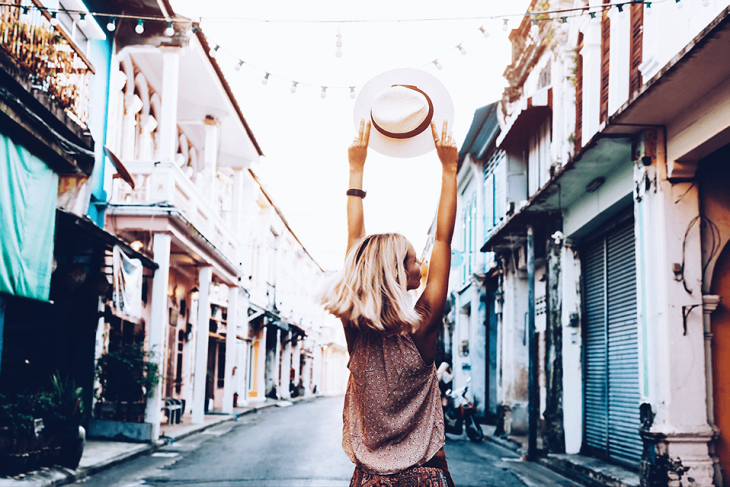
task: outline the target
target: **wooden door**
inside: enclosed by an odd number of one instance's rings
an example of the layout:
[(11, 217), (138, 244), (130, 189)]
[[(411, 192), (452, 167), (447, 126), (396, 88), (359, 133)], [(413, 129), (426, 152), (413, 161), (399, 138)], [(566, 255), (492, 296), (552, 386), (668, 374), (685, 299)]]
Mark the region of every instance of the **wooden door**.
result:
[(721, 431), (720, 436), (715, 445), (715, 451), (720, 460), (725, 478), (730, 474), (730, 379), (730, 326), (730, 246), (726, 246), (717, 262), (713, 275), (711, 294), (721, 295), (721, 303), (711, 317), (713, 338), (712, 347), (714, 421)]

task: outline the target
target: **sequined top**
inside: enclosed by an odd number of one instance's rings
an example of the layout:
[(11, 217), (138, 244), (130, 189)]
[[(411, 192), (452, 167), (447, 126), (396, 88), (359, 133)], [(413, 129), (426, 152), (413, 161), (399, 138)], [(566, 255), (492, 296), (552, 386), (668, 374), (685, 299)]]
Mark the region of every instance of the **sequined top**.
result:
[(379, 474), (392, 474), (414, 466), (421, 465), (431, 459), (445, 443), (443, 416), (435, 364), (426, 365), (410, 335), (387, 336), (376, 332), (361, 331), (355, 340), (348, 366), (350, 373), (343, 413), (343, 449), (352, 461), (366, 470)]

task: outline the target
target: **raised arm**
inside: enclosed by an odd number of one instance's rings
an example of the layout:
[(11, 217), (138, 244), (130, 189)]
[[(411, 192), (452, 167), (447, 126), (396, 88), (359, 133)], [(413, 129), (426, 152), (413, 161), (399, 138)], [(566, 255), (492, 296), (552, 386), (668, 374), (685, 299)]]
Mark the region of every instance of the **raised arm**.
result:
[(429, 313), (423, 325), (416, 334), (427, 351), (425, 355), (429, 355), (430, 348), (435, 348), (435, 338), (440, 325), (448, 290), (451, 253), (451, 244), (455, 223), (457, 200), (457, 185), (456, 178), (458, 159), (458, 150), (452, 137), (448, 135), (448, 122), (444, 121), (440, 138), (433, 123), (431, 125), (438, 156), (442, 165), (442, 181), (441, 192), (437, 215), (435, 239), (429, 265), (428, 279), (423, 293), (419, 301), (419, 307)]
[[(363, 182), (364, 164), (366, 159), (371, 125), (369, 121), (361, 120), (358, 136), (353, 142), (348, 150), (349, 168), (349, 189), (355, 189), (362, 190)], [(347, 249), (348, 253), (354, 243), (359, 239), (365, 235), (363, 204), (362, 197), (348, 195), (347, 200), (348, 240)]]

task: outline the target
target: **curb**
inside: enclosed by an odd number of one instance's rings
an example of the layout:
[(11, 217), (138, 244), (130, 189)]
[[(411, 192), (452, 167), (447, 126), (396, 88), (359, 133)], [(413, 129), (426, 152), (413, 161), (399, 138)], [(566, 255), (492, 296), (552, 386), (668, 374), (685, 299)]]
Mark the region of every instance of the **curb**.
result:
[[(274, 402), (254, 407), (240, 413), (235, 413), (220, 420), (203, 425), (199, 428), (182, 433), (175, 437), (164, 437), (152, 443), (142, 445), (139, 449), (124, 453), (94, 465), (74, 470), (63, 467), (53, 467), (46, 470), (41, 470), (22, 479), (10, 478), (0, 478), (0, 487), (57, 487), (82, 480), (126, 462), (154, 453), (163, 447), (202, 432), (210, 428), (229, 422), (235, 422), (239, 417), (257, 412), (264, 409), (276, 406)], [(319, 398), (319, 395), (305, 398), (297, 398), (289, 401), (295, 404), (301, 402), (307, 402)]]
[[(548, 455), (539, 457), (534, 463), (541, 465), (569, 479), (580, 483), (588, 487), (637, 487), (637, 484), (623, 482), (622, 480), (606, 474), (600, 471), (572, 462), (568, 459)], [(502, 438), (487, 434), (485, 434), (485, 439), (504, 448), (515, 452), (525, 458), (527, 453), (520, 444), (508, 438)]]
[(520, 444), (508, 438), (502, 438), (487, 434), (484, 435), (486, 440), (516, 453), (523, 457), (526, 457), (526, 452)]
[(568, 478), (582, 483), (588, 487), (638, 487), (638, 483), (627, 483), (617, 477), (583, 465), (578, 464), (567, 459), (552, 456), (544, 457), (538, 459), (536, 462)]

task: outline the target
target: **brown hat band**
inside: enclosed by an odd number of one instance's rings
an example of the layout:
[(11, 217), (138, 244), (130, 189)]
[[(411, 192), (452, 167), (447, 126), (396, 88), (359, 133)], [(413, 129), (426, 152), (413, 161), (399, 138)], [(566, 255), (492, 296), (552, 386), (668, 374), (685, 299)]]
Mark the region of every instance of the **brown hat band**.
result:
[(409, 132), (401, 133), (393, 133), (386, 130), (379, 126), (372, 117), (372, 108), (371, 111), (371, 116), (372, 126), (376, 128), (376, 130), (385, 136), (396, 139), (405, 139), (414, 137), (425, 131), (430, 125), (433, 115), (434, 110), (432, 102), (429, 96), (424, 92), (415, 86), (409, 85), (392, 85), (392, 87), (400, 86), (408, 88), (418, 92), (425, 96), (429, 106), (429, 110), (427, 115), (423, 122), (417, 127)]

